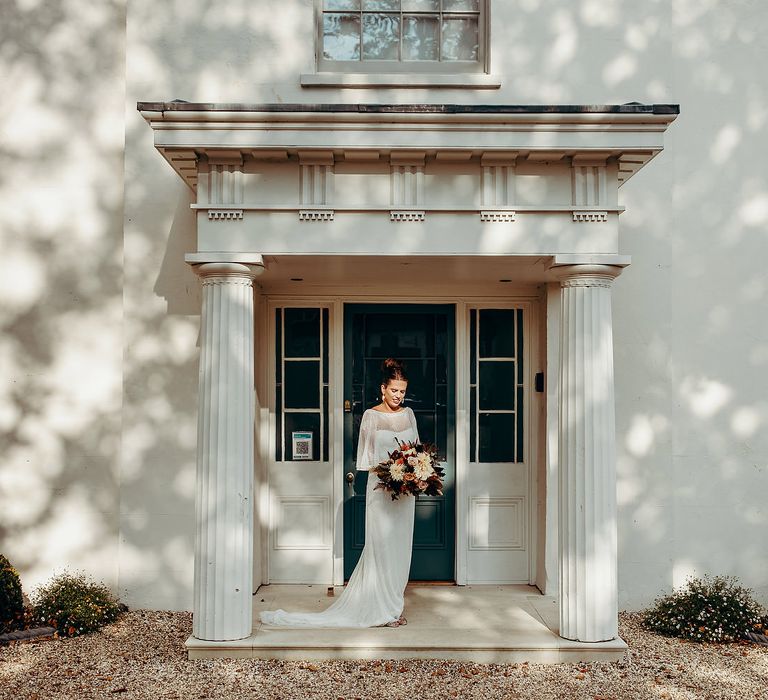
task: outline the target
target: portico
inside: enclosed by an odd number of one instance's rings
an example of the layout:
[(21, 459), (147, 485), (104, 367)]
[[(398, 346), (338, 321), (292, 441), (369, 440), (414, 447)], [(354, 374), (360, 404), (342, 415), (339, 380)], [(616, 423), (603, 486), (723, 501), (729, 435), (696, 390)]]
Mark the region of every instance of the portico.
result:
[[(183, 103), (139, 103), (139, 108), (155, 132), (155, 146), (196, 194), (198, 245), (186, 258), (202, 281), (196, 519), (194, 627), (190, 650), (252, 637), (253, 593), (261, 584), (290, 582), (284, 571), (297, 571), (293, 583), (343, 585), (343, 527), (345, 419), (343, 309), (349, 303), (443, 304), (455, 309), (454, 433), (446, 432), (455, 474), (455, 583), (461, 585), (532, 585), (558, 603), (558, 636), (584, 643), (606, 642), (617, 638), (615, 445), (611, 286), (630, 261), (618, 248), (618, 187), (662, 149), (662, 134), (677, 113), (676, 105), (536, 107), (428, 105), (198, 105)], [(283, 357), (277, 323), (292, 308), (318, 309), (318, 350), (287, 358), (318, 370), (318, 407), (286, 405), (277, 357)], [(317, 456), (305, 462), (285, 455), (287, 411), (318, 417)], [(482, 324), (491, 322), (490, 309), (515, 323), (513, 350), (482, 351)], [(502, 364), (514, 369), (513, 408), (482, 392), (482, 373)], [(490, 417), (509, 415), (519, 449), (511, 456), (494, 443)], [(401, 265), (410, 284), (398, 294), (376, 277), (383, 265)]]

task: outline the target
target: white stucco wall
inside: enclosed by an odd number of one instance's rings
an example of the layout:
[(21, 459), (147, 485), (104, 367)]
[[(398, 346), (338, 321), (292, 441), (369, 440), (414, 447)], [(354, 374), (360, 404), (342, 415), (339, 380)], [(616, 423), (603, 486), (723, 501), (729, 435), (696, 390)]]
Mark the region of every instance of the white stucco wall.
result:
[(122, 278), (124, 3), (116, 0), (93, 3), (82, 0), (62, 2), (5, 2), (0, 13), (0, 71), (4, 94), (0, 128), (0, 549), (19, 570), (27, 594), (57, 571), (82, 569), (116, 589), (118, 576), (118, 472), (121, 434)]
[[(501, 90), (349, 90), (300, 88), (299, 74), (313, 71), (312, 1), (308, 0), (161, 3), (130, 0), (127, 13), (125, 106), (124, 361), (122, 449), (118, 458), (120, 297), (119, 286), (119, 140), (123, 125), (114, 103), (121, 98), (119, 5), (107, 5), (105, 60), (86, 63), (64, 88), (55, 83), (56, 42), (41, 59), (11, 58), (35, 78), (16, 103), (32, 106), (45, 130), (32, 129), (23, 112), (11, 122), (14, 146), (32, 138), (33, 147), (10, 155), (29, 175), (0, 180), (1, 202), (32, 202), (28, 207), (0, 207), (6, 251), (0, 262), (25, 284), (10, 284), (14, 300), (1, 347), (11, 362), (1, 420), (11, 439), (3, 450), (2, 483), (27, 483), (38, 504), (15, 515), (2, 546), (8, 552), (44, 551), (66, 509), (94, 514), (104, 555), (85, 544), (55, 552), (72, 565), (116, 569), (117, 480), (120, 484), (119, 588), (128, 604), (185, 609), (191, 607), (194, 457), (200, 284), (182, 260), (195, 246), (190, 192), (152, 147), (152, 133), (135, 109), (136, 101), (180, 99), (213, 102), (345, 102), (572, 103), (675, 102), (683, 112), (666, 134), (666, 151), (624, 186), (619, 249), (634, 261), (615, 283), (614, 302), (619, 495), (619, 576), (621, 608), (638, 608), (691, 572), (736, 574), (768, 604), (768, 557), (764, 543), (768, 481), (768, 342), (764, 322), (768, 287), (761, 254), (768, 248), (768, 189), (762, 155), (767, 150), (768, 92), (763, 71), (768, 8), (745, 0), (673, 0), (645, 3), (616, 0), (493, 0), (491, 70), (502, 77)], [(90, 382), (92, 395), (69, 378), (102, 369), (105, 382)], [(39, 556), (16, 564), (41, 573), (52, 560)], [(94, 463), (101, 483), (81, 466)], [(75, 21), (74, 14), (63, 17), (64, 29)], [(61, 427), (52, 407), (69, 421)], [(51, 206), (38, 207), (43, 192)]]

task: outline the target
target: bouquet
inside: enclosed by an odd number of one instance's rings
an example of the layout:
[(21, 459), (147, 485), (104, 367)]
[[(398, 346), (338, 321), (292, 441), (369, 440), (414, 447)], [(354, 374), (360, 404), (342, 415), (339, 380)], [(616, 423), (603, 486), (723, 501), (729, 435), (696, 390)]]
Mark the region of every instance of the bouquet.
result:
[(369, 470), (379, 478), (379, 482), (374, 488), (390, 492), (394, 501), (401, 495), (418, 495), (423, 494), (431, 496), (442, 495), (442, 480), (444, 472), (437, 458), (435, 446), (430, 444), (400, 442), (396, 439), (398, 448), (390, 453), (388, 458)]

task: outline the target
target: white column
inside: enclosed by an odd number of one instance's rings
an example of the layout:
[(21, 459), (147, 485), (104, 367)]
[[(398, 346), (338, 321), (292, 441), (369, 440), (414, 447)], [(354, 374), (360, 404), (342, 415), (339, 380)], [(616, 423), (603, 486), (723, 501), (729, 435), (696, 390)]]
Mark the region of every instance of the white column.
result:
[(195, 272), (202, 278), (203, 292), (200, 345), (196, 505), (196, 528), (193, 618), (193, 636), (199, 639), (217, 641), (240, 639), (250, 636), (252, 628), (254, 420), (254, 321), (253, 278), (262, 271), (258, 266), (229, 262), (216, 262), (194, 265)]
[(559, 400), (559, 513), (560, 635), (564, 638), (586, 642), (610, 640), (618, 636), (616, 472), (615, 463), (615, 426), (611, 288), (613, 280), (623, 269), (617, 265), (559, 265), (552, 269), (561, 284)]

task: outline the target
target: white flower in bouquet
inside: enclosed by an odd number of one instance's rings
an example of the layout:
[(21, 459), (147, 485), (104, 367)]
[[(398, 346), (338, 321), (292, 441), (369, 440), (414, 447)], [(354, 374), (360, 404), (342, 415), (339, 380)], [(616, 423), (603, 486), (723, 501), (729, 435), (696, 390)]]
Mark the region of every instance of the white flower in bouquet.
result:
[(393, 481), (402, 481), (404, 472), (404, 464), (395, 463), (390, 466), (390, 475)]
[(414, 473), (417, 479), (424, 481), (428, 479), (434, 472), (430, 461), (428, 458), (424, 460), (419, 459), (414, 467)]
[(415, 468), (419, 462), (419, 459), (415, 456), (411, 456), (407, 458), (408, 465)]

